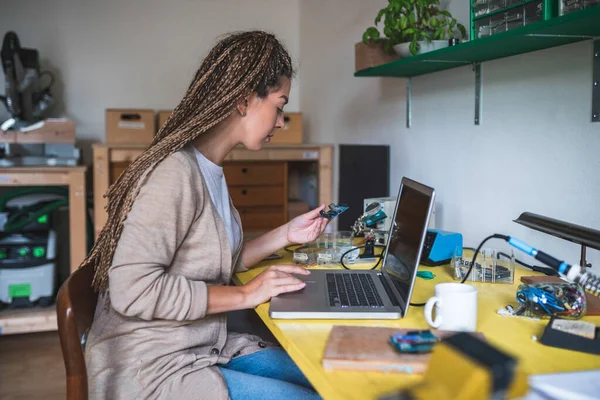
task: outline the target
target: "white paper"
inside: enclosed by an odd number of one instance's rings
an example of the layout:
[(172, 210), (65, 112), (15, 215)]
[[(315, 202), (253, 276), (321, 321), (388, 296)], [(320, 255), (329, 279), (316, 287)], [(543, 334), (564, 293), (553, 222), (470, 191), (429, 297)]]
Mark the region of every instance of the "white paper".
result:
[(594, 370), (562, 373), (538, 374), (529, 376), (529, 385), (532, 390), (524, 399), (527, 400), (533, 400), (542, 398), (549, 399), (572, 400), (597, 400), (600, 396), (600, 369)]

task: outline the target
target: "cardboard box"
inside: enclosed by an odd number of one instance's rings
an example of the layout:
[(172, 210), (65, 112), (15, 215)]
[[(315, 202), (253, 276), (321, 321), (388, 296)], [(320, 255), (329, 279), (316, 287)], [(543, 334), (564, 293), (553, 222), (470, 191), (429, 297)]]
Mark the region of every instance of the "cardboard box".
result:
[(150, 144), (154, 138), (155, 130), (155, 115), (154, 110), (144, 109), (106, 109), (106, 143), (110, 145), (119, 144)]
[(395, 52), (387, 52), (384, 47), (385, 43), (385, 40), (380, 40), (367, 44), (361, 42), (355, 43), (355, 72), (365, 69), (374, 67), (394, 61), (400, 58)]
[(172, 113), (172, 110), (159, 110), (158, 112), (158, 116), (157, 133)]
[(270, 142), (272, 144), (303, 144), (303, 128), (302, 113), (284, 113), (284, 119), (285, 123), (283, 128), (275, 131), (275, 133)]
[(65, 143), (74, 144), (76, 140), (76, 121), (63, 118), (49, 118), (22, 129), (16, 132), (16, 142), (21, 143)]
[(125, 161), (123, 162), (116, 162), (110, 163), (110, 184), (113, 184), (131, 163), (130, 161)]

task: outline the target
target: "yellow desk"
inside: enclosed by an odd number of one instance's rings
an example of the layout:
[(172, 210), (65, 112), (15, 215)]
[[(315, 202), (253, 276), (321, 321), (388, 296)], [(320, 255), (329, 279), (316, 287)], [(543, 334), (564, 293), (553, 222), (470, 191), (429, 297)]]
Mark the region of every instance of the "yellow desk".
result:
[[(423, 307), (410, 307), (408, 314), (404, 319), (397, 320), (273, 320), (268, 316), (269, 303), (258, 306), (255, 310), (266, 325), (324, 399), (364, 400), (375, 399), (384, 394), (418, 382), (420, 377), (394, 373), (331, 371), (325, 371), (321, 365), (321, 359), (332, 325), (353, 325), (394, 327), (428, 329), (423, 313)], [(478, 289), (478, 330), (484, 333), (488, 341), (519, 359), (527, 374), (561, 372), (591, 369), (600, 369), (600, 356), (588, 355), (583, 353), (547, 347), (533, 340), (532, 336), (541, 337), (547, 321), (538, 321), (498, 315), (497, 310), (509, 304), (517, 305), (515, 294), (521, 276), (537, 274), (517, 265), (514, 284), (474, 284)], [(421, 270), (431, 270), (436, 276), (434, 280), (417, 279), (412, 299), (413, 303), (425, 302), (433, 293), (434, 284), (453, 280), (448, 266), (430, 268), (422, 266)], [(254, 269), (234, 276), (234, 282), (239, 285), (248, 282), (267, 266), (273, 264), (291, 264), (291, 253), (282, 252), (284, 259), (273, 262), (264, 262)], [(583, 319), (600, 325), (600, 317), (586, 317)]]

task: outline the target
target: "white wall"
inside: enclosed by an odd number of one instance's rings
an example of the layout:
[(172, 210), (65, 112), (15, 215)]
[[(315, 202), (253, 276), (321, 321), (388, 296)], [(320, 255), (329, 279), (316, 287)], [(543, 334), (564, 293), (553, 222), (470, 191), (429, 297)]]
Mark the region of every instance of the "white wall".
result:
[[(102, 142), (105, 134), (104, 109), (114, 107), (127, 107), (161, 109), (173, 109), (179, 102), (199, 65), (202, 58), (215, 43), (219, 36), (235, 30), (260, 29), (273, 32), (284, 42), (297, 65), (299, 56), (299, 37), (298, 0), (255, 0), (251, 1), (229, 0), (86, 0), (2, 0), (0, 12), (0, 36), (11, 30), (16, 31), (23, 47), (31, 47), (39, 50), (43, 65), (56, 73), (60, 81), (56, 93), (61, 102), (57, 111), (63, 111), (78, 122), (78, 138), (83, 142)], [(299, 111), (299, 90), (293, 90), (287, 110)], [(5, 79), (0, 69), (0, 80)]]
[[(104, 109), (108, 107), (171, 108), (179, 101), (201, 59), (219, 35), (233, 30), (257, 28), (273, 31), (283, 40), (300, 67), (292, 92), (288, 110), (304, 112), (308, 137), (312, 142), (342, 144), (391, 144), (391, 187), (393, 196), (403, 174), (433, 185), (437, 191), (437, 227), (463, 232), (467, 244), (473, 245), (492, 232), (509, 233), (555, 255), (577, 263), (579, 256), (577, 246), (522, 227), (511, 221), (524, 210), (600, 229), (600, 214), (596, 207), (600, 192), (600, 124), (590, 124), (591, 74), (591, 42), (587, 42), (484, 63), (483, 125), (473, 125), (474, 77), (469, 66), (413, 79), (413, 128), (405, 129), (405, 79), (354, 78), (354, 46), (386, 1), (340, 0), (170, 0), (109, 0), (97, 1), (57, 0), (3, 0), (0, 12), (1, 33), (16, 29), (23, 46), (39, 49), (43, 64), (58, 73), (62, 110), (78, 122), (78, 136), (82, 143), (104, 140)], [(467, 26), (469, 0), (453, 0), (448, 9)], [(600, 267), (599, 252), (590, 250), (588, 259)]]
[[(437, 228), (462, 232), (468, 245), (476, 245), (490, 233), (512, 234), (549, 253), (575, 263), (579, 262), (579, 248), (575, 245), (534, 231), (512, 222), (521, 212), (530, 211), (570, 222), (600, 229), (598, 202), (600, 195), (600, 124), (590, 123), (592, 69), (591, 64), (591, 43), (587, 42), (484, 63), (483, 125), (474, 126), (474, 73), (467, 67), (413, 78), (413, 127), (405, 128), (405, 80), (389, 78), (354, 78), (354, 46), (386, 1), (336, 0), (302, 0), (300, 19), (302, 100), (301, 105), (310, 139), (317, 142), (343, 144), (391, 144), (391, 195), (395, 195), (402, 176), (408, 176), (433, 186), (437, 191)], [(468, 0), (455, 0), (448, 9), (468, 27)], [(600, 268), (600, 253), (590, 249), (587, 259)]]

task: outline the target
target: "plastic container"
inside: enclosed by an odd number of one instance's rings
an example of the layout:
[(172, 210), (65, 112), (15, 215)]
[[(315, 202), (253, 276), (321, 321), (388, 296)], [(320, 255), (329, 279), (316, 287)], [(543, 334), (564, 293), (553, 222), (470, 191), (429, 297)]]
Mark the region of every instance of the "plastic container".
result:
[(294, 251), (293, 256), (293, 264), (295, 265), (308, 266), (317, 264), (317, 259), (318, 253), (324, 250), (320, 248), (314, 247), (304, 247), (298, 249)]
[[(509, 9), (504, 12), (497, 13), (490, 16), (473, 21), (474, 25), (474, 34), (479, 38), (489, 36), (541, 21), (544, 19), (544, 0), (537, 0), (520, 6)], [(505, 7), (509, 7), (513, 4), (507, 4)], [(475, 19), (478, 16), (474, 15)]]
[[(340, 259), (346, 252), (351, 250), (354, 246), (354, 233), (351, 231), (338, 231), (336, 232), (331, 232), (323, 233), (315, 242), (316, 247), (321, 249), (317, 255), (317, 264), (321, 266), (337, 266), (341, 265)], [(359, 254), (359, 249), (356, 249), (356, 251), (352, 251), (344, 257), (344, 264), (349, 264), (354, 263)]]
[(562, 16), (563, 15), (578, 11), (600, 5), (600, 0), (558, 0), (558, 15)]
[(576, 284), (567, 282), (561, 283), (549, 283), (523, 284), (519, 285), (516, 295), (517, 299), (521, 305), (516, 315), (522, 315), (527, 317), (542, 318), (558, 318), (574, 320), (582, 318), (586, 314), (587, 308), (586, 294), (582, 288)]
[[(479, 252), (474, 266), (471, 271), (467, 280), (472, 282), (497, 283), (505, 283), (512, 284), (514, 281), (515, 262), (514, 253), (511, 249), (505, 250), (486, 248)], [(458, 247), (451, 262), (454, 278), (456, 280), (462, 280), (468, 271), (474, 254), (474, 250), (460, 247)]]

